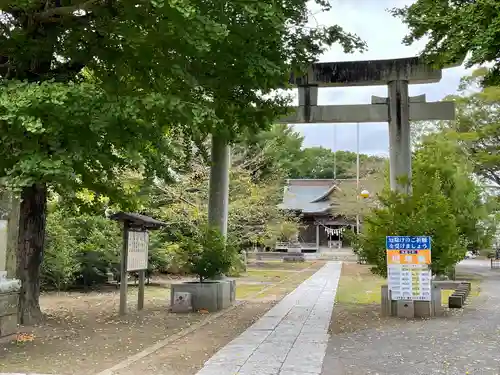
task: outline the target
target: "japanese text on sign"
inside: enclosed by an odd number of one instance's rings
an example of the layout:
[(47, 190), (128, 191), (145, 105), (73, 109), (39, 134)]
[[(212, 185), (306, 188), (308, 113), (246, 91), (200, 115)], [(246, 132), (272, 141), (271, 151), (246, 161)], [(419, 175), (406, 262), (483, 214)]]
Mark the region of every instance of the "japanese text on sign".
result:
[(386, 236), (386, 249), (409, 250), (418, 250), (431, 249), (431, 241), (430, 237), (426, 236)]
[(144, 231), (133, 231), (131, 229), (128, 233), (127, 271), (131, 271), (146, 270), (148, 267), (148, 243), (149, 239), (148, 232)]
[(386, 239), (387, 263), (388, 271), (388, 285), (391, 295), (391, 300), (412, 300), (429, 301), (431, 297), (431, 284), (432, 274), (429, 268), (431, 261), (431, 238), (427, 236), (388, 236)]

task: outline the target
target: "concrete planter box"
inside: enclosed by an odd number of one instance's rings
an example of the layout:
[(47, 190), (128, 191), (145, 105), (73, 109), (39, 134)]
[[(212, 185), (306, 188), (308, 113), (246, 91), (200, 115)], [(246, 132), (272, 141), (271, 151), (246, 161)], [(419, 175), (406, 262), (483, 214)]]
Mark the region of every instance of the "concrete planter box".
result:
[(231, 306), (235, 299), (235, 290), (236, 284), (234, 280), (218, 280), (216, 281), (210, 280), (202, 283), (194, 281), (171, 285), (171, 306), (173, 306), (175, 293), (191, 293), (191, 304), (194, 311), (205, 310), (212, 312), (221, 310)]

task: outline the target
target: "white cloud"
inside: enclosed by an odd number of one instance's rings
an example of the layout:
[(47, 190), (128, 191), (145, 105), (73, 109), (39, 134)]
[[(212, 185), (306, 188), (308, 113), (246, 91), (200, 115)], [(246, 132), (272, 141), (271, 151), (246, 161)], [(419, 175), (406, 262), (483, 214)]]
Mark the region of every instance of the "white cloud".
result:
[[(316, 14), (312, 22), (322, 25), (339, 24), (347, 31), (355, 33), (368, 43), (368, 49), (365, 53), (345, 54), (340, 47), (336, 46), (325, 53), (320, 60), (324, 62), (329, 61), (339, 61), (383, 59), (417, 56), (424, 46), (423, 42), (410, 46), (403, 45), (402, 40), (407, 32), (406, 26), (398, 19), (391, 16), (387, 9), (404, 6), (414, 2), (410, 0), (332, 0), (333, 10), (327, 13)], [(294, 127), (305, 136), (305, 147), (320, 146), (334, 148), (333, 135), (333, 126), (337, 127), (337, 140), (335, 149), (355, 151), (356, 147), (356, 130), (355, 124), (301, 124)], [(319, 89), (318, 104), (366, 104), (370, 103), (372, 95), (387, 96), (387, 87), (370, 87), (328, 88)], [(461, 67), (443, 70), (443, 79), (438, 83), (410, 86), (410, 96), (426, 94), (428, 101), (437, 101), (450, 94), (455, 93), (461, 77), (470, 72)], [(388, 133), (387, 124), (361, 124), (360, 133), (360, 148), (361, 152), (373, 154), (388, 154)]]

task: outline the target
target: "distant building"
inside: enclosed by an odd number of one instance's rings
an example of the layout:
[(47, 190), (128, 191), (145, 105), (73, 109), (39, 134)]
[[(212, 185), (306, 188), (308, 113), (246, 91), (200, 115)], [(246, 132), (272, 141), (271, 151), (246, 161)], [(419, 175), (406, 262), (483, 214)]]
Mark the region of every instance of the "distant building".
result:
[[(342, 232), (356, 227), (355, 206), (351, 207), (352, 212), (349, 208), (349, 204), (355, 204), (356, 196), (356, 179), (343, 180), (323, 179), (290, 179), (285, 186), (283, 200), (279, 207), (284, 210), (294, 212), (301, 217), (301, 227), (298, 238), (303, 252), (314, 252), (323, 247), (340, 247), (342, 243)], [(286, 250), (286, 244), (277, 244), (277, 250)]]

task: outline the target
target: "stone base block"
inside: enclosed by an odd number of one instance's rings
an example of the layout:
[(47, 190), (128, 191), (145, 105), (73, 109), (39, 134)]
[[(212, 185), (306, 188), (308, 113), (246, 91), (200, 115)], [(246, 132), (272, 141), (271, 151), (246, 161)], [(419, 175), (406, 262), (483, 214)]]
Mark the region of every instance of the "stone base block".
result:
[(11, 293), (0, 293), (0, 338), (16, 334), (18, 329), (18, 310), (19, 296), (17, 292)]
[(415, 317), (414, 302), (415, 301), (396, 301), (397, 309), (397, 317), (402, 318), (412, 319)]
[(236, 300), (236, 280), (229, 280), (227, 281), (230, 285), (230, 300), (231, 304), (235, 302)]
[[(413, 309), (413, 314), (412, 318), (425, 318), (442, 315), (444, 311), (441, 305), (441, 289), (433, 289), (431, 293), (431, 301), (392, 301), (387, 285), (381, 285), (381, 312), (382, 316), (394, 316), (408, 318), (412, 315), (407, 310), (409, 308)], [(408, 303), (408, 307), (403, 306)]]
[(171, 306), (171, 311), (175, 313), (185, 313), (192, 312), (193, 310), (191, 300), (191, 295), (190, 293), (180, 292), (175, 292), (174, 295), (174, 300), (172, 305)]
[(283, 258), (283, 262), (305, 262), (305, 258), (304, 254), (300, 253), (287, 253)]
[(417, 318), (428, 318), (434, 315), (431, 301), (413, 301), (414, 309), (414, 316)]
[(221, 280), (219, 281), (207, 281), (202, 283), (198, 282), (189, 282), (171, 285), (171, 305), (173, 307), (176, 293), (189, 293), (191, 296), (191, 303), (193, 311), (204, 310), (212, 312), (218, 311), (226, 308), (232, 305), (232, 290), (235, 297), (235, 280)]
[(463, 304), (464, 301), (463, 296), (454, 294), (450, 296), (448, 302), (449, 302), (448, 305), (449, 308), (462, 308)]

